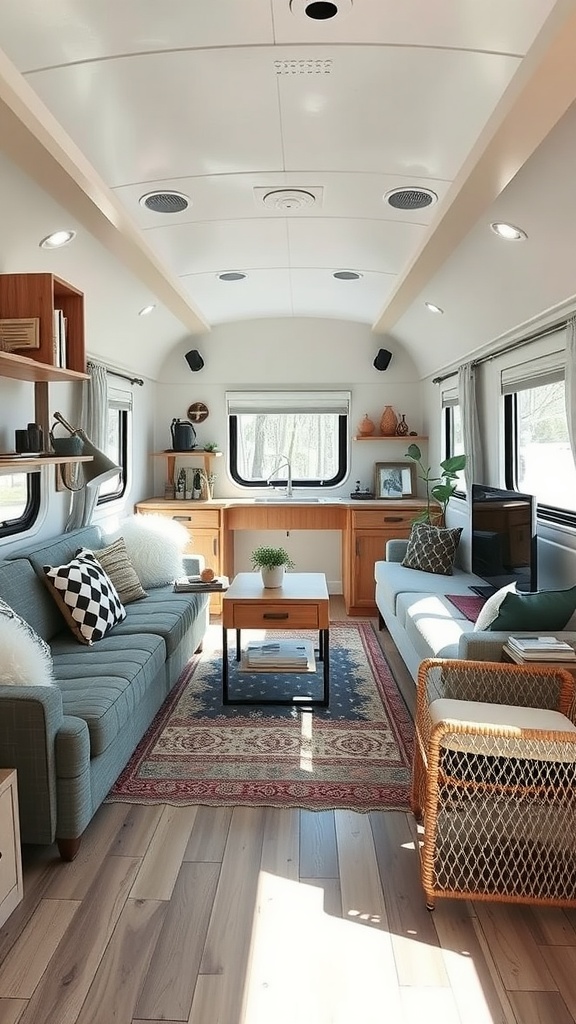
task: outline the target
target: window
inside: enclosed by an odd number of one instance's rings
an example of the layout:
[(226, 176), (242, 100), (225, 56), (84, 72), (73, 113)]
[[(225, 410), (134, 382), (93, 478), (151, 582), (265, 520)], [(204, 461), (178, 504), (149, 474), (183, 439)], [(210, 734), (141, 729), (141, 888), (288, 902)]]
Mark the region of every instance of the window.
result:
[[(445, 391), (442, 396), (443, 417), (444, 459), (464, 454), (464, 447), (461, 412), (458, 397), (458, 390), (455, 388)], [(458, 483), (455, 495), (463, 498), (466, 492), (465, 475), (463, 470), (458, 475)]]
[(0, 475), (0, 538), (23, 532), (29, 529), (34, 523), (38, 515), (40, 504), (40, 472), (30, 473), (18, 473)]
[(99, 489), (98, 505), (107, 503), (122, 497), (126, 491), (128, 480), (128, 451), (129, 425), (132, 408), (132, 393), (119, 388), (108, 386), (108, 430), (107, 443), (104, 449), (105, 453), (116, 463), (121, 467), (121, 472), (102, 484)]
[(286, 462), (289, 462), (293, 486), (303, 487), (334, 486), (342, 482), (348, 472), (348, 419), (350, 399), (349, 392), (229, 392), (227, 396), (230, 450), (230, 472), (235, 482), (244, 487), (263, 487), (271, 476), (276, 485), (286, 485), (288, 476)]
[(550, 356), (527, 362), (521, 367), (512, 367), (502, 371), (502, 387), (505, 405), (506, 486), (533, 494), (537, 497), (539, 518), (576, 525), (576, 470), (570, 444), (566, 417), (564, 369), (558, 365), (559, 353)]

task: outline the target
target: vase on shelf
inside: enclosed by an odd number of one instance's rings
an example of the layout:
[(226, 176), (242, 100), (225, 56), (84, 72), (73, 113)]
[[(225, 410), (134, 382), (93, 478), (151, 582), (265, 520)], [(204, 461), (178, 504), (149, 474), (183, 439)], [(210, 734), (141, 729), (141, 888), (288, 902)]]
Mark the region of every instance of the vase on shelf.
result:
[(391, 405), (386, 405), (382, 414), (380, 422), (380, 431), (383, 436), (395, 436), (398, 422), (396, 414)]
[(408, 435), (409, 431), (409, 427), (406, 421), (405, 414), (401, 414), (401, 418), (396, 427), (396, 435), (400, 436), (404, 436)]
[(373, 421), (369, 418), (367, 412), (364, 417), (358, 426), (357, 431), (359, 436), (363, 437), (367, 437), (373, 435), (375, 430), (375, 425)]

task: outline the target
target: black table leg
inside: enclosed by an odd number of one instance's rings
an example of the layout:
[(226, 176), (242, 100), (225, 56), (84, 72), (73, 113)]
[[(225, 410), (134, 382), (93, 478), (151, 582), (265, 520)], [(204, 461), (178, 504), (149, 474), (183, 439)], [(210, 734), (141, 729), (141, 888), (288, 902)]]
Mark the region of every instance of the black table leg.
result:
[(227, 628), (223, 626), (222, 629), (222, 675), (223, 697), (223, 704), (225, 705), (229, 703), (228, 675), (228, 661), (227, 638)]
[(240, 663), (241, 657), (241, 630), (236, 628), (236, 661)]
[(322, 642), (321, 648), (323, 661), (323, 677), (324, 689), (322, 705), (328, 707), (329, 705), (329, 629), (319, 631)]

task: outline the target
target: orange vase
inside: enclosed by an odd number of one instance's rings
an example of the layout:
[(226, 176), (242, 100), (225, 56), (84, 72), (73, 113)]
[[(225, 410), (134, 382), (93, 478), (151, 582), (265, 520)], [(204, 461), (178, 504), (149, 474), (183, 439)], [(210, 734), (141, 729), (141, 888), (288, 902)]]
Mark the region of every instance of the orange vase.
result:
[(364, 417), (358, 426), (358, 436), (365, 437), (373, 435), (375, 430), (375, 424), (368, 416), (366, 413)]
[(383, 436), (394, 436), (396, 433), (397, 424), (398, 422), (397, 417), (391, 405), (384, 406), (385, 407), (380, 420), (380, 431)]

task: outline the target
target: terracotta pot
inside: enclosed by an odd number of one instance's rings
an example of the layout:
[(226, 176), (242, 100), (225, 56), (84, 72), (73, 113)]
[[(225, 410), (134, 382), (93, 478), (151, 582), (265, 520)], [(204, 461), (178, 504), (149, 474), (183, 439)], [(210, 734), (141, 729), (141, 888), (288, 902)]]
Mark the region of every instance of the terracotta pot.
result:
[(397, 417), (391, 405), (386, 405), (382, 414), (380, 422), (380, 431), (383, 436), (394, 436), (396, 433), (397, 424), (398, 422)]
[(368, 416), (366, 413), (364, 417), (359, 424), (357, 430), (358, 435), (364, 437), (373, 435), (375, 430), (375, 424)]

